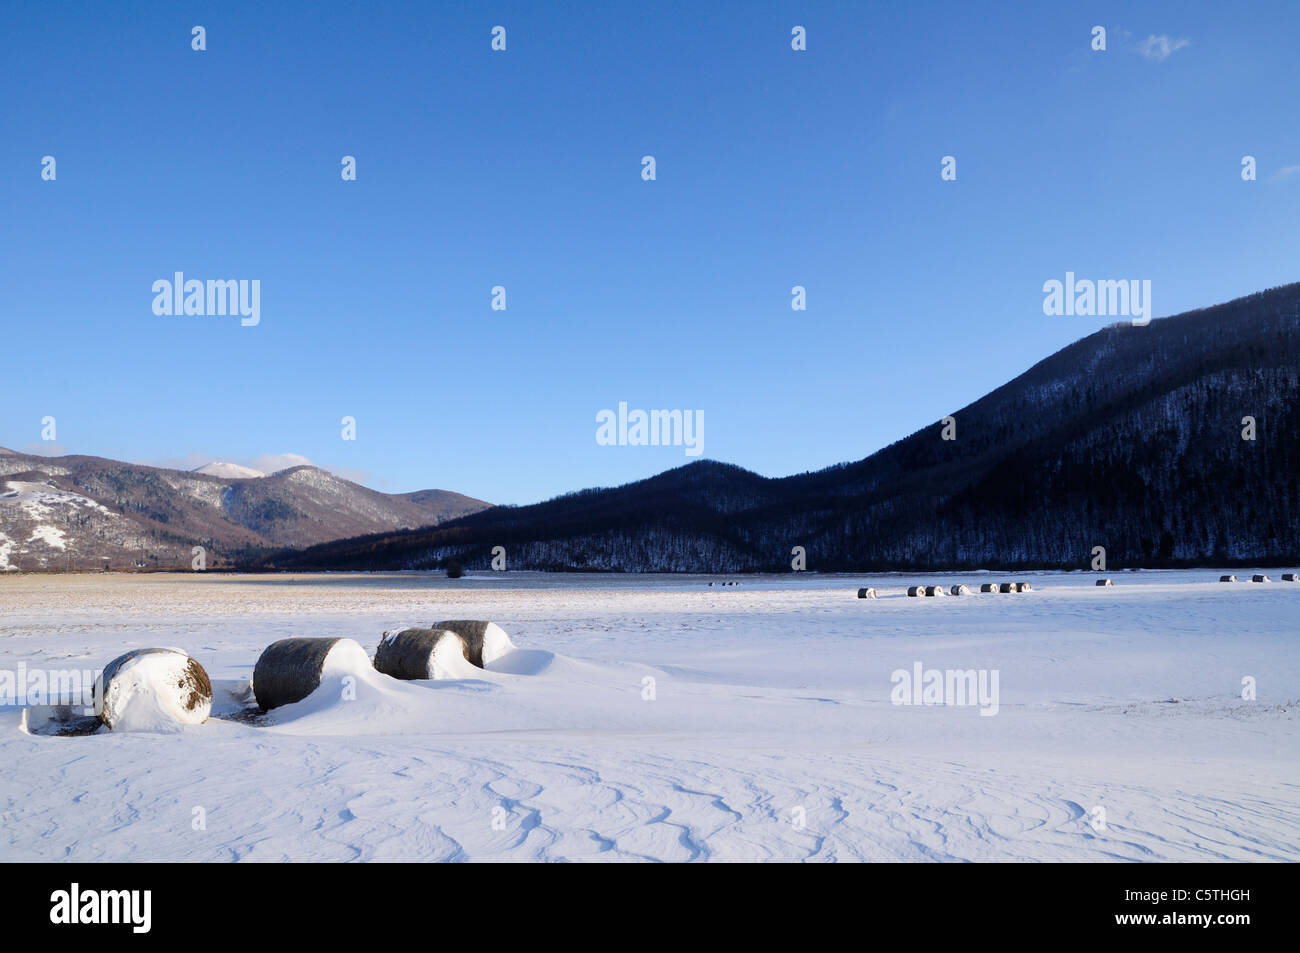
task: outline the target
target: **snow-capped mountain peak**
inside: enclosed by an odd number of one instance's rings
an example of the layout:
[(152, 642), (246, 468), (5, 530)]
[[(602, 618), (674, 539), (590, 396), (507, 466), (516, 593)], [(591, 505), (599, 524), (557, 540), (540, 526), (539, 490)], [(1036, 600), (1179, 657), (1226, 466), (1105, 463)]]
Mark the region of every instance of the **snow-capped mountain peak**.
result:
[(267, 475), (263, 472), (236, 464), (219, 461), (214, 461), (200, 467), (194, 468), (191, 472), (230, 479), (259, 478)]

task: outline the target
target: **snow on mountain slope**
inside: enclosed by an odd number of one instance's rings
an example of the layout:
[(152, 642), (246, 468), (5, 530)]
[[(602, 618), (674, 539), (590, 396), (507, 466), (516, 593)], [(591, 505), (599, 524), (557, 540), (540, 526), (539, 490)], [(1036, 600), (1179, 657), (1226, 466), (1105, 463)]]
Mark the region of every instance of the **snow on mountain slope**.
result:
[(171, 470), (78, 455), (54, 458), (9, 452), (0, 456), (0, 489), (6, 477), (11, 488), (0, 501), (0, 529), (10, 542), (5, 560), (11, 568), (33, 569), (68, 568), (190, 568), (194, 547), (202, 547), (207, 568), (221, 568), (253, 555), (290, 546), (305, 546), (349, 536), (431, 525), (486, 507), (487, 503), (446, 491), (426, 490), (411, 494), (383, 494), (307, 465), (268, 474), (219, 461), (198, 469), (215, 472)]
[(70, 471), (65, 467), (53, 462), (52, 458), (20, 454), (12, 452), (0, 456), (0, 478), (15, 474), (34, 473), (38, 472), (50, 476), (67, 476)]
[(110, 516), (108, 509), (88, 497), (62, 490), (50, 484), (20, 481), (6, 481), (4, 491), (0, 493), (0, 507), (14, 508), (20, 511), (29, 519), (42, 519), (51, 515), (54, 511), (65, 507), (84, 508)]
[(29, 543), (39, 542), (53, 549), (66, 551), (65, 532), (53, 526), (43, 525), (36, 528), (29, 539)]
[(69, 537), (76, 537), (85, 527), (98, 524), (113, 528), (121, 527), (121, 518), (91, 498), (61, 489), (51, 483), (0, 480), (0, 560), (0, 570), (64, 567), (69, 553)]

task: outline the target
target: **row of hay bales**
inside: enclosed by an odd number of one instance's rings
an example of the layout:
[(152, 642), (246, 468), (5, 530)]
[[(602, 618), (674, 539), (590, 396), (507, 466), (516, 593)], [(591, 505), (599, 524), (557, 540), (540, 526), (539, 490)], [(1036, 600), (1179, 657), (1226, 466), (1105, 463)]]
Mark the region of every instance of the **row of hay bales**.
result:
[[(485, 620), (444, 620), (427, 628), (413, 627), (385, 632), (378, 645), (373, 661), (375, 670), (398, 679), (415, 680), (452, 677), (457, 668), (456, 659), (481, 669), (515, 648), (501, 626)], [(371, 663), (358, 643), (346, 638), (299, 638), (278, 641), (264, 650), (254, 670), (253, 691), (259, 707), (266, 711), (302, 700), (314, 692), (340, 652), (354, 655), (358, 650)]]
[[(968, 594), (972, 591), (967, 585), (957, 584), (946, 589), (940, 585), (915, 585), (907, 588), (907, 596), (912, 597), (939, 597), (950, 594), (955, 596)], [(1000, 583), (985, 583), (980, 586), (980, 593), (1008, 593), (1032, 591), (1032, 586), (1027, 582), (1004, 582)], [(879, 597), (876, 587), (862, 587), (858, 589), (858, 599), (875, 599)], [(1287, 572), (1282, 574), (1281, 579), (1287, 582), (1300, 582), (1300, 574)], [(1114, 587), (1113, 578), (1100, 578), (1095, 581), (1096, 587)], [(1257, 583), (1266, 583), (1271, 581), (1267, 574), (1254, 574), (1251, 581)], [(1237, 582), (1238, 578), (1234, 575), (1222, 575), (1219, 582)]]
[[(1271, 582), (1270, 577), (1266, 574), (1254, 574), (1250, 581), (1254, 583), (1266, 583)], [(1300, 574), (1294, 573), (1283, 573), (1281, 576), (1282, 581), (1289, 582), (1295, 582), (1300, 581)], [(1237, 576), (1232, 574), (1221, 575), (1219, 582), (1224, 583), (1234, 583), (1238, 581)]]
[[(305, 699), (319, 687), (324, 676), (332, 670), (345, 672), (372, 665), (378, 672), (403, 680), (452, 677), (465, 663), (481, 669), (515, 648), (502, 627), (484, 620), (446, 620), (425, 628), (414, 627), (384, 632), (372, 661), (361, 644), (350, 638), (292, 638), (275, 641), (262, 652), (254, 668), (251, 691), (263, 712)], [(213, 697), (210, 679), (200, 663), (178, 648), (135, 649), (111, 661), (104, 669), (95, 690), (102, 701), (99, 720), (111, 730), (138, 720), (143, 710), (155, 719), (184, 724), (201, 724), (210, 716)]]
[[(941, 597), (949, 595), (958, 596), (971, 594), (972, 589), (964, 584), (955, 584), (946, 588), (942, 585), (915, 585), (907, 588), (907, 597)], [(1033, 591), (1030, 582), (1006, 582), (1004, 583), (986, 583), (981, 585), (980, 593), (1008, 593)], [(858, 589), (858, 599), (875, 599), (879, 597), (875, 587), (863, 587)]]

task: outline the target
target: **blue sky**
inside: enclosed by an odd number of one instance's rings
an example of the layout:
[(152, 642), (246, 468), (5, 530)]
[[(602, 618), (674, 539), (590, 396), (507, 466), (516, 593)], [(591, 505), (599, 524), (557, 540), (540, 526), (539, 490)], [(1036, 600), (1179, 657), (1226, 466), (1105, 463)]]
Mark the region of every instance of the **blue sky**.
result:
[[(1295, 3), (864, 4), (818, 3), (9, 3), (0, 8), (0, 191), (5, 397), (0, 403), (0, 445), (177, 465), (295, 453), (390, 492), (442, 486), (496, 502), (529, 502), (569, 490), (634, 480), (689, 461), (681, 447), (598, 446), (595, 414), (618, 405), (704, 411), (704, 455), (776, 477), (862, 457), (968, 403), (1111, 318), (1043, 315), (1043, 282), (1071, 271), (1085, 277), (1150, 279), (1158, 317), (1300, 279), (1300, 102), (1294, 45), (1300, 14)], [(261, 280), (261, 324), (248, 328), (232, 317), (154, 315), (152, 283), (178, 270), (188, 277)], [(1257, 157), (1258, 181), (1242, 182), (1241, 156)], [(340, 179), (341, 156), (357, 157), (357, 181)], [(42, 417), (57, 418), (57, 442), (41, 443)], [(790, 50), (792, 26), (807, 27), (807, 51)], [(1092, 26), (1107, 27), (1107, 51), (1090, 50)], [(940, 180), (942, 156), (957, 157), (957, 181)], [(807, 287), (807, 311), (790, 310), (792, 286)], [(507, 288), (507, 311), (490, 310), (492, 286)], [(507, 51), (492, 52), (490, 30), (506, 26)], [(657, 180), (641, 180), (641, 156), (656, 157)], [(191, 50), (192, 26), (205, 26), (207, 50)], [(342, 417), (356, 418), (356, 441), (341, 439)], [(44, 155), (55, 156), (57, 179), (41, 179)]]

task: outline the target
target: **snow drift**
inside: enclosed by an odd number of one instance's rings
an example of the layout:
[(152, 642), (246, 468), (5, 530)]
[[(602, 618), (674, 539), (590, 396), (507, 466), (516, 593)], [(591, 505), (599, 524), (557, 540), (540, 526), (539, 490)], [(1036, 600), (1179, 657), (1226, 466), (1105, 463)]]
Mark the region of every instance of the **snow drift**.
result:
[(447, 629), (413, 627), (386, 631), (377, 648), (374, 660), (374, 669), (395, 678), (416, 680), (474, 678), (481, 674), (471, 663), (469, 646), (461, 636)]
[(369, 656), (358, 642), (346, 638), (294, 638), (277, 641), (265, 649), (256, 663), (253, 678), (253, 690), (258, 706), (267, 711), (302, 700), (316, 692), (323, 682), (342, 676), (357, 676), (371, 669)]
[(438, 630), (449, 630), (460, 636), (465, 642), (469, 650), (468, 658), (473, 665), (480, 668), (498, 660), (516, 648), (503, 629), (494, 623), (480, 620), (451, 620), (436, 622), (431, 628)]

